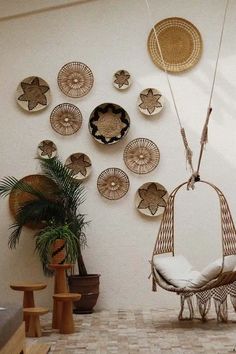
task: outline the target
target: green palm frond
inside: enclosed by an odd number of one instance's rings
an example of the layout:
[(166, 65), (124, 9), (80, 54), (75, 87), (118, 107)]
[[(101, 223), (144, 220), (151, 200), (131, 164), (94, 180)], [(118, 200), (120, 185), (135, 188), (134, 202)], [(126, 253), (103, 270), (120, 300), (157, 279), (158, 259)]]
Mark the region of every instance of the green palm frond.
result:
[(12, 176), (8, 176), (10, 177), (5, 177), (1, 180), (0, 185), (0, 196), (5, 197), (9, 195), (11, 191), (16, 190), (20, 190), (24, 192), (26, 192), (39, 198), (45, 198), (45, 197), (44, 193), (33, 187), (27, 183), (24, 182)]
[(19, 240), (23, 226), (16, 222), (17, 223), (12, 224), (9, 228), (11, 230), (13, 230), (9, 236), (8, 245), (10, 249), (16, 248), (16, 247), (19, 242)]

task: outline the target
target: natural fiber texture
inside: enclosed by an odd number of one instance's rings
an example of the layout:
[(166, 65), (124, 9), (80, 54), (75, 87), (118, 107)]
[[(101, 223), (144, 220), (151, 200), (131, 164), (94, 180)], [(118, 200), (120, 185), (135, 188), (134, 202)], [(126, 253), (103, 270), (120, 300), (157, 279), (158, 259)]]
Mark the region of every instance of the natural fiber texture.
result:
[[(162, 53), (165, 65), (167, 71), (172, 72), (179, 72), (184, 71), (192, 67), (199, 61), (202, 51), (202, 41), (201, 36), (197, 28), (190, 22), (182, 18), (173, 17), (162, 20), (155, 25), (156, 32)], [(148, 49), (151, 57), (155, 65), (164, 70), (164, 67), (160, 53), (157, 45), (154, 31), (152, 29), (148, 38)]]
[(116, 200), (122, 198), (128, 191), (130, 183), (129, 184), (129, 179), (125, 172), (118, 168), (109, 168), (105, 170), (99, 175), (99, 176), (97, 180), (97, 187), (100, 194), (104, 197), (111, 200)]
[(79, 62), (71, 62), (64, 65), (59, 71), (57, 81), (58, 81), (58, 85), (62, 92), (66, 95), (70, 97), (75, 98), (82, 97), (88, 94), (92, 87), (94, 82), (93, 74), (90, 68), (86, 64)]
[[(194, 315), (194, 311), (193, 307), (192, 298), (193, 294), (189, 293), (190, 294), (180, 294), (180, 302), (181, 306), (180, 311), (178, 317), (179, 320), (186, 320), (184, 319), (192, 320)], [(189, 312), (189, 317), (183, 317), (183, 315), (185, 303), (187, 303), (188, 308)]]
[(39, 77), (35, 76), (30, 76), (32, 77), (28, 77), (21, 81), (16, 90), (16, 99), (18, 104), (25, 110), (29, 112), (39, 111), (46, 108), (51, 101), (51, 97), (50, 90), (49, 86), (46, 81)]
[(113, 83), (114, 87), (118, 89), (119, 90), (124, 90), (130, 87), (131, 83), (132, 83), (131, 78), (131, 76), (129, 72), (125, 70), (119, 70), (114, 74), (113, 79)]
[(81, 153), (74, 153), (67, 158), (65, 162), (65, 166), (69, 169), (73, 171), (73, 177), (79, 180), (83, 180), (88, 177), (91, 172), (91, 166), (92, 166), (90, 158), (85, 154)]
[(51, 113), (50, 118), (51, 125), (54, 130), (61, 135), (71, 135), (77, 132), (80, 128), (82, 124), (82, 115), (79, 109), (79, 108), (72, 104), (67, 103), (63, 103), (56, 106)]
[(103, 103), (94, 109), (90, 116), (89, 123), (89, 130), (92, 136), (99, 142), (105, 144), (113, 144), (117, 142), (124, 137), (127, 133), (129, 129), (130, 125), (130, 119), (128, 113), (120, 106), (116, 104), (110, 103)]
[(164, 186), (158, 183), (154, 182), (150, 182), (143, 184), (137, 191), (135, 197), (135, 203), (137, 210), (141, 213), (145, 215), (154, 217), (155, 216), (161, 215), (164, 211), (167, 205), (168, 193)]
[(146, 89), (145, 89), (139, 94), (138, 99), (138, 107), (139, 109), (144, 115), (151, 116), (158, 114), (163, 108), (164, 104), (164, 98), (160, 92), (157, 89), (153, 88), (148, 88)]
[(131, 141), (126, 147), (124, 151), (123, 158), (126, 165), (132, 172), (139, 174), (145, 174), (154, 170), (157, 166), (159, 162), (160, 158), (160, 153), (158, 148), (156, 144), (152, 141), (148, 139), (144, 138), (138, 138)]
[[(180, 188), (187, 185), (189, 182), (184, 182), (173, 190), (169, 197), (163, 216), (154, 249), (152, 259), (156, 255), (164, 253), (172, 253), (174, 257), (174, 207), (175, 197)], [(214, 189), (218, 196), (220, 205), (221, 217), (222, 252), (224, 257), (230, 255), (236, 254), (236, 231), (229, 207), (223, 194), (214, 184), (204, 181), (197, 182), (206, 184)], [(183, 288), (177, 288), (166, 282), (158, 273), (155, 268), (152, 260), (152, 274), (155, 280), (160, 286), (169, 291), (180, 293), (195, 293), (211, 289), (230, 284), (236, 281), (236, 272), (221, 272), (217, 278), (212, 280), (200, 288), (187, 287)]]
[(44, 140), (40, 142), (38, 146), (38, 155), (40, 158), (49, 159), (55, 157), (57, 154), (57, 148), (55, 144), (50, 140)]
[[(43, 191), (45, 195), (46, 194), (48, 198), (52, 198), (52, 200), (55, 196), (56, 189), (56, 185), (48, 178), (46, 176), (40, 175), (34, 174), (36, 175), (30, 175), (23, 177), (20, 181), (24, 182), (31, 186), (40, 191)], [(13, 189), (10, 194), (9, 197), (9, 204), (10, 210), (15, 219), (17, 219), (17, 213), (20, 207), (24, 205), (26, 203), (33, 200), (37, 199), (38, 198), (29, 193), (22, 191), (19, 189)], [(26, 225), (28, 227), (34, 229), (39, 227), (43, 225), (40, 224), (31, 223)]]

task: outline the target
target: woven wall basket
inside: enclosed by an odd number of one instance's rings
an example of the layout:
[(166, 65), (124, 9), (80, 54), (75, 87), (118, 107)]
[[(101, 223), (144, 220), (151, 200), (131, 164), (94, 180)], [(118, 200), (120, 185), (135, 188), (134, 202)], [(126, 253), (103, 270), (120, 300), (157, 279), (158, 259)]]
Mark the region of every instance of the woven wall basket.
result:
[(130, 86), (132, 82), (130, 73), (126, 70), (119, 70), (114, 74), (113, 79), (113, 83), (114, 87), (118, 89), (119, 90), (124, 90), (130, 87)]
[(125, 148), (123, 156), (124, 161), (127, 167), (133, 172), (139, 174), (145, 174), (154, 170), (157, 166), (159, 162), (160, 158), (160, 153), (158, 148), (156, 144), (152, 141), (148, 139), (144, 138), (138, 138), (131, 141)]
[(38, 155), (40, 158), (49, 159), (55, 157), (57, 154), (57, 148), (54, 142), (50, 140), (44, 140), (39, 143), (37, 151)]
[[(43, 175), (40, 175), (36, 174), (34, 175), (29, 175), (22, 178), (21, 181), (26, 183), (38, 190), (43, 192), (46, 196), (47, 198), (54, 199), (57, 188), (55, 184), (50, 179)], [(10, 194), (9, 197), (9, 207), (11, 212), (15, 219), (17, 219), (17, 213), (20, 207), (25, 203), (36, 199), (37, 198), (29, 193), (22, 191), (18, 189), (13, 189)], [(37, 224), (31, 223), (26, 225), (26, 226), (30, 228), (35, 229), (39, 228), (43, 226), (43, 224), (39, 223)]]
[(82, 116), (81, 112), (78, 107), (72, 104), (68, 103), (64, 103), (56, 106), (51, 113), (50, 118), (50, 122), (53, 129), (58, 133), (62, 135), (71, 135), (77, 132), (80, 128), (82, 124)]
[(71, 62), (66, 64), (59, 70), (57, 81), (58, 81), (58, 85), (62, 92), (66, 95), (70, 97), (75, 98), (81, 97), (87, 95), (93, 86), (94, 80), (93, 74), (90, 68), (86, 64), (79, 62)]
[(141, 113), (142, 113), (147, 116), (153, 116), (157, 114), (163, 109), (164, 105), (164, 98), (160, 91), (154, 88), (148, 88), (146, 89), (145, 89), (139, 94), (138, 99), (138, 107)]
[(120, 169), (118, 168), (109, 168), (105, 170), (99, 175), (99, 176), (97, 180), (97, 187), (100, 194), (104, 197), (111, 200), (116, 200), (122, 198), (128, 191), (130, 183), (129, 184), (129, 179), (126, 173)]
[(20, 107), (29, 112), (39, 111), (46, 108), (51, 101), (51, 97), (50, 90), (49, 86), (46, 81), (39, 77), (35, 76), (31, 76), (26, 78), (19, 83), (16, 90), (16, 98), (17, 102), (20, 106)]
[(164, 186), (158, 183), (154, 182), (150, 182), (143, 184), (137, 191), (135, 197), (135, 205), (138, 211), (143, 214), (152, 217), (160, 215), (164, 212), (168, 198), (168, 193)]
[[(155, 25), (155, 29), (160, 46), (167, 71), (172, 72), (179, 72), (184, 71), (194, 66), (199, 61), (202, 51), (202, 40), (199, 30), (191, 23), (183, 18), (173, 17), (162, 20)], [(158, 47), (154, 31), (152, 29), (149, 35), (147, 44), (150, 55), (155, 65), (164, 70), (164, 67)]]
[(71, 155), (66, 159), (65, 166), (69, 169), (73, 171), (73, 177), (79, 180), (83, 180), (88, 177), (91, 172), (91, 168), (92, 166), (90, 158), (85, 154), (81, 153), (75, 153)]
[(112, 103), (103, 103), (94, 109), (90, 116), (89, 123), (89, 130), (92, 136), (99, 142), (103, 144), (112, 144), (116, 143), (126, 135), (129, 129), (130, 125), (130, 119), (128, 113), (120, 106), (116, 104)]

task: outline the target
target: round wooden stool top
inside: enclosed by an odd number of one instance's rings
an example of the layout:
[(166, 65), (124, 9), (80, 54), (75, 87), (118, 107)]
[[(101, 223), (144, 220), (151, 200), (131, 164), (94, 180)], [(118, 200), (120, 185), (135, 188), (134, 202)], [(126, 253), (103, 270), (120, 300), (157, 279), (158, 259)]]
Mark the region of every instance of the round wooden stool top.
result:
[(41, 307), (32, 307), (28, 308), (24, 308), (23, 311), (25, 314), (33, 316), (39, 316), (45, 314), (49, 312), (49, 309)]
[(47, 284), (43, 283), (20, 282), (18, 283), (10, 284), (10, 286), (13, 290), (24, 291), (30, 291), (41, 290), (45, 288), (46, 288)]
[(49, 268), (57, 270), (66, 270), (71, 268), (75, 265), (73, 264), (66, 263), (62, 264), (58, 264), (54, 263), (56, 264), (51, 263), (50, 265), (49, 263)]
[(77, 293), (60, 293), (53, 295), (53, 297), (56, 301), (60, 301), (64, 302), (69, 301), (75, 301), (80, 299), (81, 298), (81, 294)]

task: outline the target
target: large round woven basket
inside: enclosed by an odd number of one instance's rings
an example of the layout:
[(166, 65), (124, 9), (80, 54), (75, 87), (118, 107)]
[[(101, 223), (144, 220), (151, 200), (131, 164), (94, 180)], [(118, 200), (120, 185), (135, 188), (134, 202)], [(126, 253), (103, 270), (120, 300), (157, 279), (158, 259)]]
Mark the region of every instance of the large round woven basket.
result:
[(166, 70), (170, 72), (179, 72), (184, 71), (194, 66), (199, 61), (202, 51), (202, 40), (201, 35), (197, 28), (190, 22), (182, 18), (174, 17), (162, 20), (155, 25), (156, 38), (153, 28), (151, 31), (148, 38), (148, 49), (151, 57), (155, 65), (164, 70), (164, 65), (158, 48), (157, 39), (158, 39), (165, 64)]

